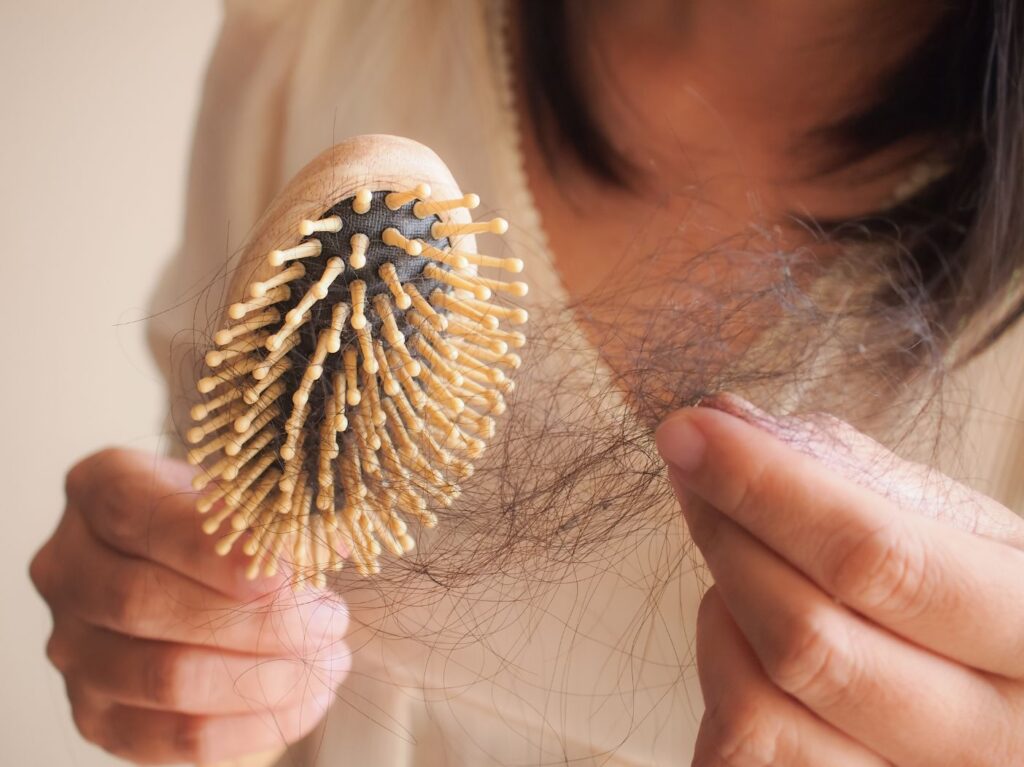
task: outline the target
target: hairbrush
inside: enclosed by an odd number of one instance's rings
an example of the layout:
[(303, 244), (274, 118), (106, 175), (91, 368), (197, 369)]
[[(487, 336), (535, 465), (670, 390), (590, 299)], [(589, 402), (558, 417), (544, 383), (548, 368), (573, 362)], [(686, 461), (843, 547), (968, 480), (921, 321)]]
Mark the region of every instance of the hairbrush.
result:
[(249, 558), (247, 576), (272, 575), (287, 558), (299, 581), (324, 586), (327, 573), (349, 562), (363, 575), (379, 572), (382, 551), (401, 557), (416, 546), (409, 525), (436, 526), (435, 510), (452, 505), (494, 431), (512, 385), (507, 372), (519, 367), (524, 334), (504, 326), (525, 323), (526, 310), (495, 299), (526, 295), (526, 283), (481, 276), (481, 268), (521, 272), (522, 260), (478, 254), (475, 235), (504, 233), (509, 225), (501, 218), (473, 222), (470, 211), (480, 205), (478, 196), (461, 192), (446, 165), (429, 149), (408, 139), (379, 135), (356, 137), (332, 147), (306, 166), (281, 192), (257, 224), (230, 280), (226, 318), (205, 354), (205, 371), (196, 386), (203, 399), (191, 409), (188, 460), (201, 467), (194, 481), (205, 532), (219, 535), (215, 550), (223, 556), (239, 545)]

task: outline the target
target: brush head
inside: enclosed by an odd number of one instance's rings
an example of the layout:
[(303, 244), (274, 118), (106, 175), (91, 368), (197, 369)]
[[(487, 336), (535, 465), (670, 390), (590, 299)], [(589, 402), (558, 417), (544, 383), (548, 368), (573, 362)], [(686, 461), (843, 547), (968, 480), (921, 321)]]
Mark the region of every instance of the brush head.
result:
[(496, 293), (524, 296), (526, 283), (481, 277), (478, 266), (520, 272), (521, 260), (478, 255), (474, 235), (506, 231), (504, 219), (473, 222), (470, 211), (480, 203), (476, 194), (462, 194), (444, 164), (428, 149), (407, 139), (366, 135), (335, 146), (301, 171), (264, 214), (233, 278), (227, 319), (204, 358), (209, 369), (196, 385), (204, 400), (192, 409), (189, 461), (203, 466), (195, 481), (206, 532), (220, 535), (216, 550), (223, 555), (239, 544), (250, 557), (249, 577), (275, 572), (282, 557), (290, 561), (300, 581), (324, 585), (325, 573), (349, 561), (364, 575), (376, 572), (383, 549), (399, 557), (415, 548), (409, 522), (434, 527), (437, 508), (452, 504), (490, 439), (512, 385), (507, 373), (521, 362), (512, 350), (524, 344), (523, 334), (500, 326), (526, 322), (525, 310), (492, 302)]

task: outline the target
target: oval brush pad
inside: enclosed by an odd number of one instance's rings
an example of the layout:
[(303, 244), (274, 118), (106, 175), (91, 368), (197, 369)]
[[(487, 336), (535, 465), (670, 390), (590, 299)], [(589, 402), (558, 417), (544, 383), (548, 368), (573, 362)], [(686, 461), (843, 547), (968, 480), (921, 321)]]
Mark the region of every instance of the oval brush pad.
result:
[(500, 326), (526, 322), (525, 310), (492, 302), (493, 294), (526, 295), (526, 283), (483, 278), (479, 267), (520, 272), (522, 261), (477, 254), (474, 234), (505, 232), (508, 224), (501, 218), (473, 223), (469, 211), (480, 203), (476, 195), (461, 193), (447, 168), (429, 149), (407, 139), (364, 135), (331, 148), (299, 173), (260, 220), (232, 280), (226, 320), (204, 358), (208, 371), (196, 384), (204, 399), (192, 408), (189, 461), (203, 466), (194, 481), (206, 532), (222, 534), (215, 549), (223, 555), (239, 544), (251, 559), (247, 575), (274, 574), (282, 557), (294, 567), (297, 582), (325, 583), (325, 573), (350, 561), (362, 575), (377, 572), (384, 548), (398, 557), (415, 548), (409, 521), (431, 528), (438, 522), (433, 509), (452, 504), (491, 437), (512, 385), (504, 371), (518, 367), (521, 359), (511, 350), (524, 344), (523, 334)]

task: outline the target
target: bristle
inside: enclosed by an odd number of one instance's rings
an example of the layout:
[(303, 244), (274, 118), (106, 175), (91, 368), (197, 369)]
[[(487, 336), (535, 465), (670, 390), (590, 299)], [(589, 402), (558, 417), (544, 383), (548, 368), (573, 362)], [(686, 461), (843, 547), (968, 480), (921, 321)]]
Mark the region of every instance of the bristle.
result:
[(239, 340), (220, 349), (209, 350), (205, 356), (206, 365), (212, 369), (218, 367), (226, 361), (252, 351), (264, 345), (269, 337), (269, 333), (259, 333), (244, 336)]
[(379, 268), (378, 274), (389, 290), (395, 299), (395, 303), (398, 308), (404, 310), (408, 309), (412, 304), (411, 298), (405, 291), (399, 278), (396, 270), (394, 264), (387, 262)]
[(500, 306), (475, 299), (469, 298), (463, 298), (462, 300), (470, 307), (475, 309), (485, 316), (498, 318), (507, 320), (513, 324), (519, 325), (527, 322), (528, 318), (528, 314), (524, 309), (517, 307)]
[(360, 354), (363, 360), (362, 367), (367, 373), (375, 374), (378, 369), (377, 363), (372, 351), (372, 346), (371, 325), (365, 324), (356, 329), (356, 338)]
[[(283, 394), (285, 390), (285, 383), (279, 380), (264, 391), (257, 400), (249, 409), (235, 419), (233, 426), (237, 433), (245, 433), (252, 425), (256, 418)], [(228, 413), (224, 415), (233, 415), (233, 413)]]
[(493, 331), (489, 331), (479, 326), (475, 326), (456, 320), (451, 320), (448, 329), (450, 335), (463, 338), (470, 342), (483, 347), (488, 348), (498, 354), (502, 354), (508, 351), (508, 343), (500, 338), (495, 336)]
[(275, 348), (265, 357), (261, 361), (257, 360), (258, 364), (254, 365), (252, 372), (253, 378), (258, 381), (266, 377), (279, 361), (283, 359), (291, 350), (297, 346), (301, 339), (297, 333), (291, 332), (283, 342), (279, 343), (275, 342)]
[(401, 233), (398, 229), (392, 227), (384, 230), (382, 234), (382, 239), (385, 244), (399, 249), (411, 256), (418, 256), (422, 254), (423, 247), (419, 240), (411, 240)]
[(292, 226), (296, 240), (266, 254), (267, 265), (282, 268), (247, 286), (246, 299), (228, 307), (229, 326), (214, 333), (215, 346), (203, 358), (213, 373), (199, 380), (197, 389), (210, 397), (191, 409), (189, 461), (208, 464), (194, 479), (207, 532), (218, 532), (217, 552), (226, 553), (239, 544), (250, 558), (247, 577), (276, 572), (280, 557), (292, 562), (296, 584), (325, 585), (327, 572), (339, 569), (346, 559), (364, 576), (380, 571), (379, 555), (405, 556), (417, 546), (408, 524), (437, 525), (433, 506), (448, 508), (462, 492), (458, 483), (473, 475), (473, 463), (493, 436), (511, 384), (504, 371), (518, 368), (521, 357), (509, 351), (525, 343), (524, 334), (500, 328), (501, 322), (525, 322), (525, 310), (490, 302), (494, 294), (525, 296), (527, 285), (479, 276), (476, 266), (521, 271), (520, 259), (490, 257), (450, 247), (452, 238), (508, 229), (503, 218), (471, 224), (461, 212), (479, 206), (477, 195), (431, 201), (429, 187), (423, 183), (412, 189), (374, 192), (363, 188), (315, 218), (302, 219)]
[(219, 330), (214, 336), (214, 342), (220, 346), (228, 345), (235, 339), (251, 332), (276, 323), (280, 320), (280, 314), (276, 309), (271, 308), (229, 328)]
[(395, 211), (407, 204), (416, 200), (422, 200), (427, 198), (431, 195), (431, 190), (429, 185), (421, 183), (412, 190), (405, 192), (393, 192), (386, 195), (384, 199), (386, 205), (391, 211)]
[(259, 360), (254, 358), (247, 358), (243, 361), (234, 361), (225, 368), (218, 369), (214, 375), (202, 378), (197, 383), (197, 390), (204, 394), (212, 392), (221, 385), (243, 377), (254, 371), (259, 366)]
[(424, 269), (424, 275), (431, 279), (439, 281), (458, 289), (469, 291), (475, 295), (477, 299), (486, 300), (491, 297), (491, 290), (485, 286), (476, 283), (454, 272), (442, 269), (434, 264), (427, 264)]
[(331, 399), (333, 403), (333, 407), (332, 411), (335, 415), (334, 428), (336, 432), (342, 432), (347, 429), (348, 423), (345, 411), (347, 403), (346, 388), (346, 382), (347, 378), (345, 374), (341, 372), (337, 372), (334, 376), (334, 380), (333, 395)]
[(187, 441), (194, 444), (201, 442), (207, 435), (217, 430), (229, 422), (232, 416), (232, 412), (224, 412), (213, 418), (205, 421), (199, 425), (191, 428), (187, 433)]
[(259, 298), (263, 296), (271, 289), (304, 277), (306, 272), (304, 265), (300, 263), (295, 263), (290, 267), (267, 280), (262, 282), (254, 282), (249, 287), (249, 295), (253, 298)]
[(298, 245), (286, 250), (274, 250), (269, 253), (267, 259), (268, 263), (272, 266), (279, 266), (287, 261), (292, 260), (315, 257), (321, 254), (322, 244), (320, 240), (316, 239), (311, 239), (303, 242)]
[(369, 246), (369, 239), (365, 234), (357, 233), (350, 240), (350, 247), (351, 251), (349, 259), (349, 264), (352, 269), (360, 269), (364, 267), (366, 263), (366, 253)]
[(470, 299), (456, 297), (437, 289), (431, 295), (431, 303), (436, 307), (462, 316), (479, 323), (488, 329), (497, 329), (499, 323), (498, 318), (489, 312), (479, 310), (473, 304), (469, 303)]
[(503, 234), (508, 230), (508, 222), (502, 218), (496, 218), (489, 221), (468, 223), (446, 222), (435, 222), (431, 227), (431, 236), (435, 239), (441, 239), (465, 236), (471, 234), (480, 234), (484, 233)]
[(227, 434), (227, 441), (223, 448), (226, 455), (238, 455), (249, 440), (281, 412), (280, 404), (275, 402), (267, 409), (258, 415), (249, 428), (240, 434)]
[(335, 233), (340, 232), (343, 226), (343, 222), (340, 216), (331, 216), (326, 218), (317, 220), (305, 220), (300, 223), (299, 227), (299, 231), (302, 236), (309, 236), (316, 232), (326, 232)]
[(460, 357), (464, 357), (468, 354), (486, 363), (500, 365), (514, 369), (518, 369), (521, 365), (521, 358), (513, 353), (496, 353), (490, 349), (473, 344), (458, 338), (454, 338), (451, 343)]
[(412, 359), (407, 348), (403, 343), (392, 348), (393, 354), (388, 360), (404, 394), (415, 407), (421, 407), (426, 398), (413, 379), (420, 374), (421, 366), (417, 361)]
[(490, 329), (482, 326), (456, 319), (451, 323), (450, 332), (455, 335), (468, 336), (480, 336), (500, 341), (513, 348), (522, 348), (527, 340), (521, 332), (501, 329)]
[(364, 281), (360, 280), (356, 280), (349, 285), (352, 313), (350, 323), (353, 329), (358, 330), (366, 325), (365, 308), (366, 285)]
[(424, 315), (434, 328), (441, 331), (445, 330), (447, 326), (447, 318), (437, 312), (421, 295), (414, 285), (410, 284), (405, 286), (405, 290), (412, 300), (412, 304), (420, 313)]
[(366, 396), (365, 401), (369, 403), (369, 407), (371, 416), (371, 421), (377, 425), (383, 425), (385, 419), (382, 412), (378, 387), (378, 379), (375, 373), (377, 371), (369, 372), (364, 366), (363, 385), (363, 392)]
[(350, 406), (356, 406), (361, 402), (361, 397), (357, 383), (357, 365), (358, 355), (355, 349), (349, 348), (343, 353), (346, 397), (346, 403)]
[(494, 268), (513, 273), (519, 273), (523, 271), (524, 265), (523, 260), (512, 257), (496, 257), (474, 253), (465, 253), (461, 254), (468, 263), (479, 267)]
[(290, 297), (290, 290), (285, 284), (267, 292), (262, 296), (234, 304), (228, 309), (228, 316), (233, 319), (237, 320), (241, 319), (254, 310), (263, 308), (286, 300)]
[(423, 200), (416, 202), (413, 208), (413, 212), (415, 216), (422, 219), (458, 208), (465, 208), (471, 210), (479, 206), (480, 200), (478, 195), (470, 193), (460, 198), (448, 200)]
[(434, 372), (446, 379), (447, 382), (457, 385), (461, 382), (461, 376), (456, 373), (449, 364), (428, 341), (425, 336), (420, 334), (415, 336), (412, 341), (413, 347), (426, 362), (428, 362)]
[(265, 428), (240, 452), (234, 456), (225, 455), (207, 472), (200, 473), (193, 481), (193, 485), (196, 490), (200, 490), (204, 488), (212, 481), (219, 479), (228, 481), (236, 479), (241, 469), (265, 448), (274, 437), (274, 431)]
[(481, 287), (485, 287), (491, 291), (505, 294), (517, 297), (522, 297), (528, 294), (528, 286), (525, 282), (519, 281), (512, 281), (512, 282), (487, 278), (474, 274), (464, 276), (471, 284)]
[(190, 411), (190, 415), (193, 420), (201, 420), (205, 418), (212, 412), (237, 399), (242, 395), (242, 391), (237, 388), (233, 388), (203, 403), (193, 406)]
[(251, 405), (256, 403), (263, 392), (289, 370), (292, 366), (291, 361), (286, 358), (282, 358), (272, 365), (266, 374), (249, 386), (243, 393), (243, 398), (247, 404)]
[(364, 188), (357, 191), (353, 199), (352, 210), (357, 214), (366, 214), (370, 209), (372, 201), (372, 193), (367, 189)]
[(416, 310), (412, 310), (406, 313), (406, 318), (410, 325), (417, 329), (426, 340), (444, 357), (451, 360), (457, 358), (457, 353), (426, 318)]
[(378, 364), (379, 373), (383, 384), (383, 389), (387, 395), (392, 396), (398, 392), (400, 388), (390, 369), (384, 350), (383, 344), (379, 341), (374, 342), (374, 354)]
[(465, 253), (451, 249), (442, 250), (421, 241), (422, 253), (426, 256), (438, 262), (456, 269), (464, 269), (471, 263), (467, 258)]

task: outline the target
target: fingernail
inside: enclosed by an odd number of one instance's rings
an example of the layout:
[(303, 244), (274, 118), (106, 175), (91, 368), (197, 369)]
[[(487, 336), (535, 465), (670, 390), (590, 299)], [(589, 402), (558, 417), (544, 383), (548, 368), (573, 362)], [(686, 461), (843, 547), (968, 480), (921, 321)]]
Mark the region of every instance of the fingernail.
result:
[(658, 428), (655, 435), (656, 445), (663, 459), (684, 474), (697, 470), (703, 461), (706, 449), (706, 439), (693, 423), (690, 410), (681, 410), (670, 415)]
[(701, 406), (718, 410), (751, 422), (773, 423), (775, 419), (768, 413), (747, 400), (730, 392), (720, 392), (704, 398), (701, 402)]

